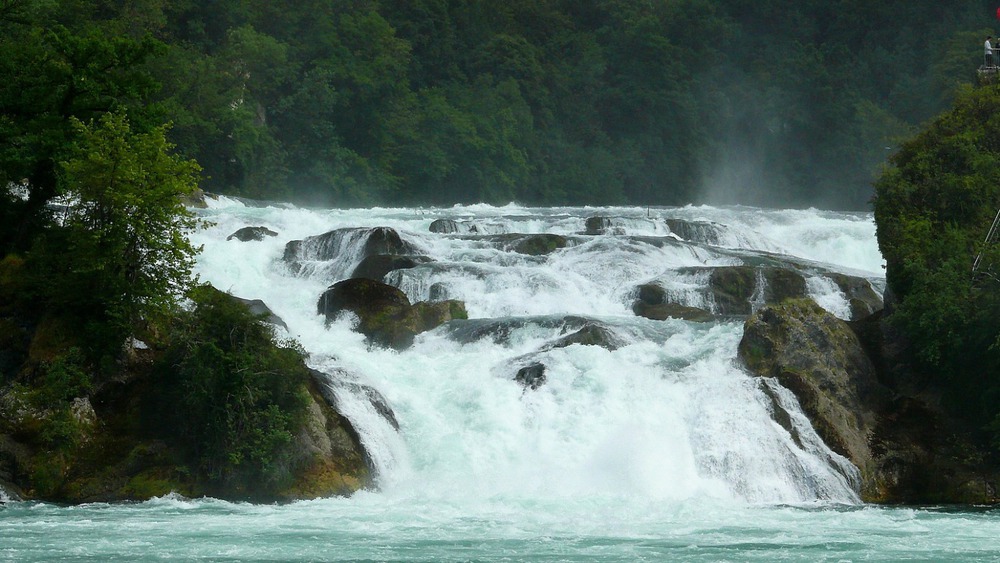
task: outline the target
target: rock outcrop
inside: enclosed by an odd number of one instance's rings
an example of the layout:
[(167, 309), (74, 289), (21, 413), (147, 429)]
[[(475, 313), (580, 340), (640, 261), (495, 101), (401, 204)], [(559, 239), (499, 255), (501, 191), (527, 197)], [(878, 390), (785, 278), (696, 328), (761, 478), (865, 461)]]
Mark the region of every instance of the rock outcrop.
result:
[(275, 237), (278, 233), (271, 230), (263, 226), (250, 226), (239, 229), (227, 237), (227, 241), (234, 239), (244, 242), (255, 241), (262, 241), (267, 237)]
[(378, 281), (382, 281), (389, 272), (396, 270), (414, 268), (422, 264), (431, 262), (431, 259), (425, 256), (403, 256), (380, 254), (366, 257), (355, 269), (351, 275), (352, 278), (365, 278)]
[(459, 301), (423, 302), (412, 305), (406, 295), (399, 289), (375, 280), (359, 278), (351, 278), (330, 286), (317, 303), (318, 312), (331, 320), (344, 311), (352, 312), (359, 317), (358, 330), (375, 344), (401, 350), (409, 347), (418, 333), (430, 330), (452, 319), (467, 319), (467, 314), (463, 303)]
[(679, 319), (696, 322), (706, 322), (714, 320), (715, 316), (710, 312), (703, 309), (688, 306), (677, 303), (669, 302), (665, 289), (657, 284), (649, 283), (641, 285), (636, 289), (637, 297), (633, 304), (632, 310), (635, 315), (653, 320)]
[[(880, 346), (862, 342), (849, 324), (833, 316), (808, 299), (797, 299), (763, 307), (746, 321), (744, 336), (739, 346), (739, 359), (757, 376), (775, 378), (781, 385), (794, 393), (817, 433), (831, 449), (849, 459), (862, 473), (861, 493), (863, 500), (874, 502), (990, 502), (996, 500), (992, 479), (985, 478), (982, 467), (969, 459), (970, 443), (956, 426), (941, 414), (926, 397), (907, 396), (886, 385), (877, 368), (882, 362), (868, 356)], [(871, 338), (871, 331), (861, 333)]]

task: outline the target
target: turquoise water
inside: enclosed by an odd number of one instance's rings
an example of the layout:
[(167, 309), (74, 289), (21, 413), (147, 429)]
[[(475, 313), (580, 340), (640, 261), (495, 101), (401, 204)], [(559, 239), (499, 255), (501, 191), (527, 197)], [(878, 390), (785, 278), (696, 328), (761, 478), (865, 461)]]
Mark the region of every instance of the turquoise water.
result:
[(0, 561), (159, 561), (163, 560), (240, 561), (741, 561), (995, 561), (1000, 559), (1000, 510), (926, 508), (922, 509), (855, 506), (725, 506), (709, 502), (666, 505), (629, 499), (595, 499), (551, 503), (496, 499), (473, 505), (361, 494), (351, 499), (326, 499), (279, 506), (262, 506), (206, 500), (157, 499), (143, 504), (66, 507), (26, 503), (0, 507)]

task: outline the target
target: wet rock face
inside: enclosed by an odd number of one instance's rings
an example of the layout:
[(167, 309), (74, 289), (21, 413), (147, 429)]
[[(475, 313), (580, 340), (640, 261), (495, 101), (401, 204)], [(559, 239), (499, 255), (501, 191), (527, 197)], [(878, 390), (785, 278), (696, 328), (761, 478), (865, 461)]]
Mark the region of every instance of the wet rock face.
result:
[(590, 235), (602, 235), (611, 231), (612, 227), (612, 221), (610, 217), (596, 216), (587, 218), (585, 222), (585, 234)]
[(787, 269), (770, 267), (758, 268), (747, 266), (733, 266), (729, 267), (714, 268), (709, 279), (710, 289), (719, 314), (728, 315), (747, 315), (752, 312), (754, 301), (759, 299), (761, 303), (777, 303), (789, 298), (798, 298), (806, 296), (806, 282), (801, 274)]
[(279, 234), (263, 226), (249, 227), (249, 226), (240, 229), (227, 237), (227, 241), (234, 239), (244, 242), (255, 241), (262, 241), (267, 237), (274, 237)]
[(637, 289), (637, 298), (632, 307), (633, 313), (638, 316), (654, 320), (678, 319), (696, 322), (706, 322), (714, 320), (715, 316), (710, 312), (699, 308), (686, 306), (681, 304), (668, 302), (667, 294), (663, 287), (650, 283), (641, 285)]
[(619, 348), (624, 344), (620, 338), (609, 328), (596, 322), (590, 321), (578, 330), (560, 338), (554, 342), (542, 348), (543, 351), (567, 347), (574, 344), (603, 347), (608, 350), (615, 350)]
[(718, 245), (724, 240), (727, 233), (726, 226), (708, 221), (691, 221), (670, 218), (665, 220), (670, 231), (679, 237), (687, 241), (713, 245)]
[(533, 234), (520, 237), (510, 245), (510, 249), (518, 253), (533, 256), (538, 256), (545, 255), (567, 246), (567, 239), (561, 235), (551, 234)]
[(386, 255), (380, 254), (366, 257), (353, 272), (351, 278), (365, 278), (379, 281), (383, 280), (388, 273), (395, 270), (404, 269), (411, 269), (423, 264), (431, 262), (431, 259), (425, 256), (406, 256)]
[(411, 345), (417, 331), (411, 315), (411, 305), (405, 293), (395, 287), (373, 280), (357, 278), (352, 278), (333, 285), (322, 295), (317, 305), (318, 311), (330, 321), (343, 311), (350, 311), (356, 314), (360, 320), (358, 330), (367, 336), (373, 343), (397, 349), (405, 349)]
[(837, 273), (832, 273), (825, 275), (836, 283), (840, 290), (844, 293), (848, 300), (851, 308), (851, 320), (861, 320), (883, 309), (884, 305), (883, 299), (872, 287), (870, 282), (864, 278)]
[(401, 238), (398, 232), (389, 227), (378, 227), (374, 228), (350, 228), (338, 229), (319, 235), (287, 243), (282, 258), (294, 271), (298, 271), (302, 261), (326, 261), (334, 259), (343, 251), (348, 243), (361, 244), (360, 258), (377, 255), (409, 256), (418, 254), (414, 246)]
[(513, 380), (519, 383), (527, 389), (535, 390), (545, 384), (546, 380), (546, 367), (541, 363), (534, 363), (519, 369)]
[(772, 377), (795, 394), (817, 433), (831, 449), (847, 458), (862, 471), (862, 495), (873, 496), (880, 487), (877, 464), (869, 445), (869, 438), (877, 424), (878, 414), (887, 396), (887, 391), (878, 383), (875, 369), (858, 339), (845, 322), (828, 313), (810, 300), (800, 299), (763, 307), (746, 321), (744, 335), (739, 345), (738, 356), (751, 373), (763, 377)]
[(437, 219), (432, 222), (429, 227), (429, 232), (440, 234), (456, 234), (464, 231), (463, 230), (457, 221), (450, 219)]
[(374, 280), (359, 278), (352, 278), (333, 285), (322, 295), (317, 305), (319, 313), (325, 315), (328, 321), (332, 320), (343, 311), (350, 311), (357, 315), (360, 321), (357, 329), (375, 344), (401, 350), (411, 346), (416, 334), (435, 328), (450, 320), (467, 318), (464, 303), (454, 300), (411, 304), (405, 293), (393, 286)]
[[(896, 365), (880, 342), (860, 342), (858, 327), (868, 340), (881, 340), (869, 319), (849, 324), (833, 316), (806, 298), (763, 307), (747, 320), (737, 355), (752, 374), (773, 379), (793, 393), (818, 434), (831, 449), (847, 458), (861, 470), (861, 499), (870, 502), (907, 503), (996, 503), (997, 494), (995, 469), (978, 457), (969, 430), (962, 421), (948, 418), (939, 407), (932, 391), (923, 386), (919, 396), (907, 394), (906, 388), (886, 387), (884, 373), (880, 380), (877, 365)], [(786, 426), (779, 409), (775, 409), (775, 421)]]

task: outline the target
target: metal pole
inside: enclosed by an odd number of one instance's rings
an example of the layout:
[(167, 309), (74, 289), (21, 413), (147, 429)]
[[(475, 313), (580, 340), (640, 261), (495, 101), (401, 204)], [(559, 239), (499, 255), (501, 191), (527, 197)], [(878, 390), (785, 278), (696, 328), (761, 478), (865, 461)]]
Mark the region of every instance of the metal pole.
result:
[(996, 236), (998, 225), (1000, 222), (1000, 210), (999, 208), (997, 214), (994, 219), (990, 229), (984, 241), (984, 247), (978, 254), (974, 262), (972, 271), (975, 273), (980, 265), (985, 248)]

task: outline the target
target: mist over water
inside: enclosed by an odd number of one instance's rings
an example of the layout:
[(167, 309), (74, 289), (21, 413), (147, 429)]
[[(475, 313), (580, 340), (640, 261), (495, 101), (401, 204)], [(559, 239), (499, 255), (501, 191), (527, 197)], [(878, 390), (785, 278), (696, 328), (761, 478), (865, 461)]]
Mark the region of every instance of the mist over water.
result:
[[(539, 208), (472, 206), (437, 209), (314, 210), (249, 206), (223, 197), (202, 214), (214, 224), (191, 237), (204, 248), (197, 269), (201, 279), (241, 297), (263, 299), (290, 329), (278, 336), (296, 338), (309, 353), (311, 366), (328, 373), (341, 410), (358, 429), (378, 476), (376, 491), (270, 507), (169, 497), (139, 504), (60, 507), (31, 503), (0, 504), (0, 559), (35, 560), (58, 556), (70, 559), (353, 560), (757, 560), (887, 559), (962, 554), (962, 560), (986, 559), (998, 546), (1000, 519), (992, 513), (955, 513), (867, 508), (858, 503), (858, 471), (819, 440), (790, 393), (773, 382), (751, 378), (734, 361), (743, 326), (739, 319), (702, 323), (640, 319), (630, 311), (637, 284), (656, 283), (693, 305), (712, 306), (692, 268), (786, 262), (805, 275), (810, 295), (835, 315), (850, 317), (845, 298), (824, 273), (839, 272), (866, 277), (879, 289), (884, 283), (870, 214), (707, 207), (659, 208)], [(431, 262), (386, 276), (414, 301), (445, 297), (466, 301), (470, 317), (420, 335), (403, 353), (369, 346), (347, 315), (326, 326), (315, 306), (321, 291), (356, 268), (364, 238), (351, 230), (334, 257), (294, 269), (282, 260), (286, 243), (338, 229), (390, 227)], [(508, 235), (548, 233), (566, 236), (567, 246), (542, 257), (512, 252)], [(610, 347), (552, 344), (590, 322), (609, 330)], [(546, 383), (533, 391), (513, 381), (517, 370), (535, 361), (546, 365)], [(236, 229), (261, 224), (280, 234), (259, 242), (226, 241)], [(399, 431), (374, 407), (369, 390), (375, 390), (393, 410)], [(465, 231), (447, 235), (429, 232), (432, 221), (451, 218)], [(788, 411), (799, 442), (771, 418), (777, 405)], [(607, 234), (585, 235), (587, 217), (609, 218)], [(681, 227), (711, 242), (689, 241), (679, 234)]]

